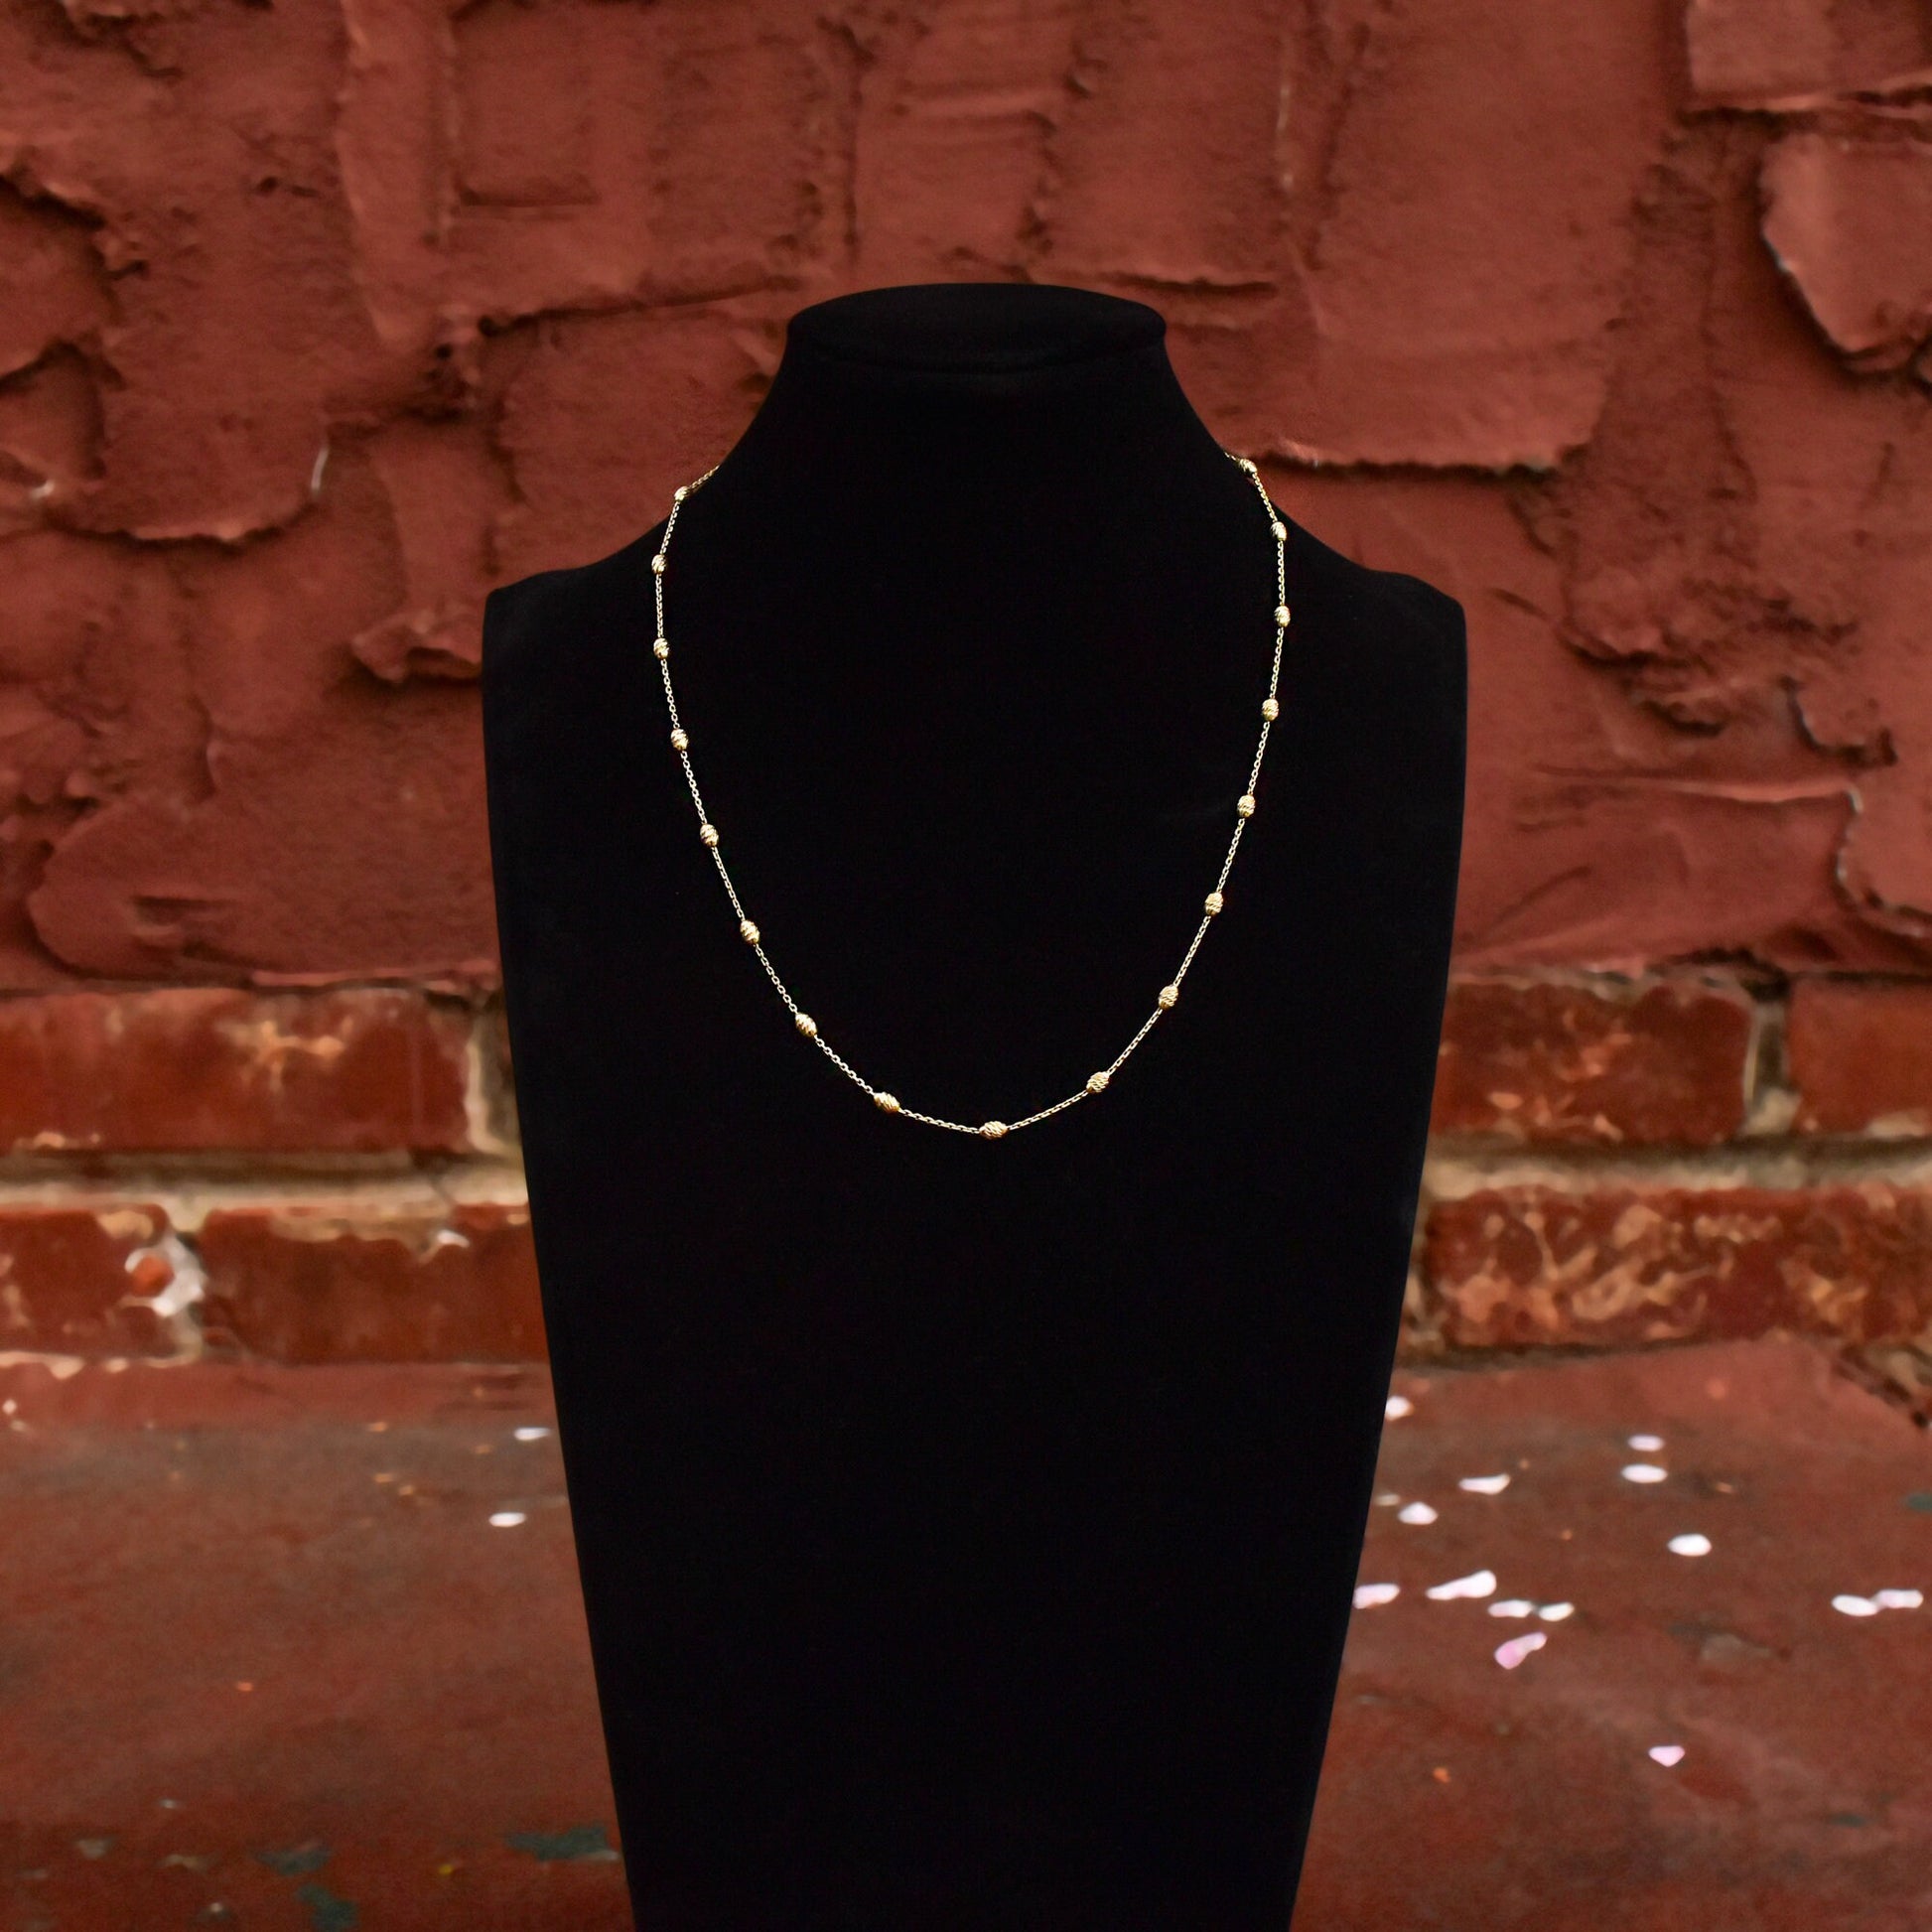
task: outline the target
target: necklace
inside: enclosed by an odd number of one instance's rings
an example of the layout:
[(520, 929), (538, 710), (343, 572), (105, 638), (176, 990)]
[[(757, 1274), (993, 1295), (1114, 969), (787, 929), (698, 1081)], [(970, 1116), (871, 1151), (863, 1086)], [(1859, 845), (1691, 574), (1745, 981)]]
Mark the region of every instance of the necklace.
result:
[(994, 1140), (1045, 1120), (1086, 1099), (1101, 1094), (1165, 1013), (1176, 1006), (1181, 982), (1215, 916), (1223, 910), (1224, 891), (1247, 822), (1256, 808), (1256, 790), (1271, 728), (1279, 715), (1278, 689), (1286, 630), (1291, 616), (1286, 599), (1285, 566), (1286, 527), (1275, 511), (1252, 460), (1223, 451), (1252, 481), (1266, 512), (1275, 548), (1277, 603), (1273, 613), (1274, 648), (1258, 743), (1245, 790), (1235, 803), (1235, 825), (1214, 887), (1205, 897), (1203, 917), (1171, 981), (1160, 989), (1153, 1011), (1113, 1060), (1089, 1075), (1079, 1090), (1011, 1124), (994, 1118), (975, 1125), (940, 1118), (903, 1105), (894, 1093), (871, 1085), (825, 1038), (812, 1017), (801, 1009), (768, 958), (759, 926), (748, 915), (726, 866), (719, 831), (707, 816), (690, 756), (690, 738), (679, 717), (669, 670), (670, 645), (665, 634), (664, 590), (671, 537), (684, 502), (715, 474), (717, 467), (675, 491), (660, 547), (651, 557), (656, 622), (653, 652), (659, 664), (671, 728), (668, 740), (680, 760), (699, 821), (699, 837), (710, 852), (739, 924), (740, 935), (753, 948), (799, 1032), (884, 1112), (934, 1127)]

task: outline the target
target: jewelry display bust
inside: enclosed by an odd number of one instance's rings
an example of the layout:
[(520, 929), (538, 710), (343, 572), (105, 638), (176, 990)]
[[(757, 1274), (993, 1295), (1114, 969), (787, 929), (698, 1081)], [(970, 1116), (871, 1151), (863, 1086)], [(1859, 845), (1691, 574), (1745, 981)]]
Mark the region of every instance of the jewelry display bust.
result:
[[(1462, 814), (1465, 666), (1461, 610), (1421, 581), (1360, 567), (1267, 505), (1185, 399), (1153, 309), (1068, 288), (966, 284), (868, 291), (799, 312), (765, 400), (729, 452), (682, 451), (679, 515), (605, 558), (500, 587), (485, 606), (482, 700), (505, 1002), (564, 1459), (627, 1878), (644, 1932), (1278, 1932), (1292, 1911), (1345, 1636), (1403, 1297), (1449, 964)], [(1010, 1132), (933, 1132), (864, 1098), (775, 1003), (760, 928), (804, 1014), (881, 1094), (916, 1096), (933, 1124), (1021, 1122), (1109, 1065), (1106, 1096)]]

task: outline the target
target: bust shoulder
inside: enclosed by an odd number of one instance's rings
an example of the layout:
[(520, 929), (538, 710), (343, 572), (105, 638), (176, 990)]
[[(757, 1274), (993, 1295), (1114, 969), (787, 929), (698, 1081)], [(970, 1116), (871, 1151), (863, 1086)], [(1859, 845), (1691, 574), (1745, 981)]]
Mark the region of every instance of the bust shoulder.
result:
[(1294, 608), (1299, 597), (1311, 617), (1319, 617), (1324, 637), (1356, 637), (1411, 657), (1419, 652), (1434, 655), (1452, 667), (1462, 663), (1466, 648), (1465, 613), (1457, 600), (1417, 576), (1360, 564), (1317, 538), (1307, 526), (1289, 519), (1292, 533), (1288, 547), (1289, 603)]
[(634, 595), (640, 582), (646, 582), (641, 553), (655, 548), (662, 531), (661, 523), (605, 556), (577, 565), (540, 570), (491, 588), (483, 600), (483, 658), (486, 680), (492, 672), (515, 677), (533, 652), (541, 651), (546, 666), (553, 660), (558, 635), (596, 623), (600, 614), (616, 611)]

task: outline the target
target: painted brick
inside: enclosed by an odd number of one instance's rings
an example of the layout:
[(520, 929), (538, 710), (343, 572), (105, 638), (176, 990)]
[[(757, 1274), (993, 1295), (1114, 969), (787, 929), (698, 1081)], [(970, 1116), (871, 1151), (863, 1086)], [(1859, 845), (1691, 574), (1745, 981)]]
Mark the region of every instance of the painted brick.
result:
[(1828, 338), (1859, 367), (1869, 370), (1901, 368), (1932, 333), (1932, 154), (1920, 141), (1852, 138), (1802, 131), (1779, 140), (1765, 155), (1765, 239)]
[(142, 1303), (170, 1286), (175, 1270), (161, 1254), (140, 1254), (168, 1230), (167, 1216), (158, 1206), (120, 1201), (103, 1207), (11, 1205), (0, 1211), (0, 1353), (50, 1353), (91, 1357), (170, 1355), (177, 1349), (167, 1324)]
[(211, 1210), (198, 1238), (207, 1281), (203, 1320), (209, 1345), (291, 1364), (366, 1362), (530, 1361), (546, 1358), (537, 1276), (525, 1207), (480, 1203), (461, 1204), (446, 1211), (386, 1214), (351, 1199), (336, 1204), (299, 1204)]
[(1738, 990), (1674, 979), (1600, 990), (1563, 982), (1471, 978), (1453, 983), (1448, 999), (1432, 1122), (1437, 1132), (1500, 1134), (1525, 1142), (1713, 1145), (1733, 1135), (1743, 1122), (1752, 1016), (1749, 999)]
[(1859, 1344), (1921, 1334), (1932, 1320), (1932, 1192), (1866, 1183), (1810, 1190), (1624, 1188), (1573, 1194), (1532, 1186), (1494, 1188), (1434, 1206), (1425, 1235), (1424, 1279), (1446, 1342), (1456, 1347), (1618, 1346), (1702, 1338), (1735, 1338), (1782, 1331), (1828, 1335)]
[[(1269, 483), (1310, 530), (1367, 564), (1424, 575), (1469, 613), (1472, 741), (1459, 959), (1469, 970), (1749, 957), (1781, 970), (1922, 973), (1932, 701), (1919, 614), (1932, 602), (1932, 493), (1918, 483), (1924, 383), (1850, 379), (1847, 363), (1926, 371), (1929, 163), (1916, 101), (1932, 45), (1920, 0), (1702, 0), (1552, 7), (1547, 0), (1444, 0), (1433, 8), (1014, 0), (810, 9), (773, 0), (670, 6), (310, 9), (299, 16), (84, 1), (5, 13), (8, 141), (48, 162), (0, 202), (10, 298), (0, 319), (0, 529), (8, 554), (0, 988), (206, 982), (211, 965), (312, 983), (487, 975), (495, 948), (477, 708), (478, 614), (489, 584), (606, 555), (655, 522), (670, 485), (728, 451), (757, 409), (796, 308), (853, 287), (958, 278), (1061, 281), (1146, 296), (1170, 317), (1178, 375), (1216, 436), (1268, 458)], [(273, 155), (234, 149), (236, 74), (249, 75), (246, 115), (291, 131)], [(1838, 102), (1800, 125), (1728, 110), (1797, 100)], [(84, 42), (106, 20), (143, 41), (138, 61)]]
[(0, 1147), (15, 1152), (99, 1151), (464, 1151), (470, 1142), (465, 1100), (469, 1016), (405, 990), (377, 988), (260, 994), (238, 989), (169, 988), (136, 992), (78, 992), (26, 996), (0, 1001)]
[(1877, 90), (1904, 85), (1932, 54), (1922, 16), (1911, 0), (1870, 0), (1855, 9), (1820, 0), (1687, 0), (1685, 27), (1693, 85), (1702, 103), (1751, 107), (1798, 106), (1853, 89)]
[(1794, 1124), (1805, 1130), (1834, 1133), (1932, 1134), (1932, 985), (1907, 983), (1885, 985), (1811, 979), (1793, 987), (1787, 1025), (1787, 1072), (1800, 1097)]

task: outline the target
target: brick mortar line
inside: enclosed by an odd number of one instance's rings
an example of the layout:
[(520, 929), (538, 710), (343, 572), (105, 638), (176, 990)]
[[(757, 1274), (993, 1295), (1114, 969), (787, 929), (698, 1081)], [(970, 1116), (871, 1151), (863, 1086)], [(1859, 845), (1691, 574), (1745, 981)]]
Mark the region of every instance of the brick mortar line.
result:
[(0, 1177), (0, 1209), (55, 1207), (106, 1209), (135, 1201), (150, 1202), (162, 1209), (174, 1230), (187, 1236), (199, 1230), (207, 1214), (215, 1209), (314, 1205), (367, 1210), (372, 1220), (387, 1214), (445, 1213), (464, 1205), (528, 1206), (521, 1166), (507, 1162), (477, 1162), (440, 1173), (421, 1171), (403, 1174), (278, 1173), (253, 1176), (209, 1176), (204, 1180), (178, 1170), (150, 1169), (102, 1176)]
[(1932, 1141), (1925, 1138), (1784, 1138), (1725, 1143), (1706, 1150), (1677, 1147), (1528, 1146), (1457, 1136), (1433, 1140), (1424, 1168), (1424, 1199), (1454, 1199), (1485, 1187), (1527, 1185), (1583, 1194), (1607, 1187), (1721, 1189), (1758, 1188), (1799, 1192), (1869, 1182), (1908, 1188), (1932, 1188)]
[[(501, 1154), (420, 1161), (404, 1154), (349, 1155), (225, 1152), (95, 1157), (88, 1170), (59, 1158), (0, 1160), (0, 1208), (26, 1205), (106, 1203), (118, 1200), (258, 1204), (283, 1199), (364, 1199), (375, 1206), (469, 1202), (527, 1204), (524, 1171), (513, 1147), (503, 1142)], [(1781, 1137), (1703, 1148), (1514, 1143), (1478, 1136), (1434, 1136), (1421, 1176), (1423, 1200), (1453, 1199), (1490, 1186), (1536, 1186), (1579, 1194), (1607, 1187), (1806, 1190), (1866, 1182), (1932, 1188), (1932, 1137)]]

